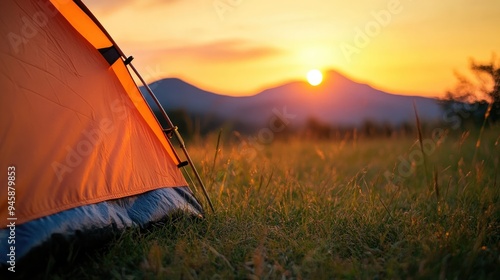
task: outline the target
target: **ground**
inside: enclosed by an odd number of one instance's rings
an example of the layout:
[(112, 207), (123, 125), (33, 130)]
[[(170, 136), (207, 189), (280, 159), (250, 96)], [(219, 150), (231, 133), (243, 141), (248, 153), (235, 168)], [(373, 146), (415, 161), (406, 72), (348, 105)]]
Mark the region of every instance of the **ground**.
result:
[[(239, 143), (222, 143), (217, 147), (217, 135), (190, 142), (188, 147), (204, 179), (215, 206), (215, 214), (207, 210), (205, 220), (195, 221), (183, 217), (146, 231), (132, 230), (125, 233), (104, 250), (69, 268), (52, 272), (51, 278), (166, 279), (330, 279), (334, 278), (407, 279), (453, 279), (457, 278), (500, 279), (500, 184), (498, 176), (500, 169), (500, 129), (486, 129), (478, 144), (479, 132), (442, 131), (434, 135), (423, 133), (424, 148), (420, 146), (417, 138), (413, 136), (372, 139), (317, 140), (277, 139), (272, 144), (249, 148)], [(200, 190), (196, 195), (203, 201)]]

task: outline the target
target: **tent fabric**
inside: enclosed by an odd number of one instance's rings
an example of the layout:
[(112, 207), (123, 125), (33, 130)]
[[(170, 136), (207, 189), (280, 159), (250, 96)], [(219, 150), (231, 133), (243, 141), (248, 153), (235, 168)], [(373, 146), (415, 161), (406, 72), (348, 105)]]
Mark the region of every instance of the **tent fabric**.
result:
[[(0, 35), (3, 39), (0, 44), (0, 167), (6, 175), (8, 166), (15, 166), (15, 211), (16, 225), (21, 226), (26, 223), (43, 224), (56, 214), (69, 217), (66, 213), (85, 214), (88, 219), (93, 219), (91, 211), (83, 210), (91, 205), (138, 195), (165, 188), (185, 189), (188, 185), (177, 165), (179, 161), (170, 143), (164, 136), (161, 127), (138, 89), (121, 58), (110, 64), (98, 49), (113, 47), (113, 43), (94, 21), (75, 2), (52, 0), (2, 0), (0, 4)], [(0, 201), (0, 220), (6, 221), (8, 216), (7, 175), (0, 177), (1, 190)], [(191, 209), (193, 213), (202, 213), (192, 194), (188, 193), (183, 199), (172, 202), (172, 208)], [(3, 235), (7, 225), (1, 222), (0, 229)], [(125, 225), (135, 224), (131, 218)], [(109, 223), (120, 223), (109, 218)], [(95, 213), (98, 222), (100, 213)]]
[[(1, 89), (0, 110), (3, 116), (0, 121), (3, 130), (1, 151), (3, 168), (12, 165), (16, 166), (16, 201), (30, 206), (17, 209), (16, 218), (21, 223), (75, 207), (136, 194), (162, 187), (187, 186), (172, 154), (171, 148), (162, 135), (161, 129), (122, 62), (118, 61), (111, 67), (96, 48), (85, 39), (60, 13), (46, 12), (46, 17), (38, 16), (46, 10), (53, 11), (49, 1), (10, 1), (1, 2), (1, 36), (10, 40), (2, 41), (0, 52), (0, 81)], [(2, 195), (0, 199), (1, 219), (6, 220), (7, 197)], [(7, 178), (3, 176), (2, 181), (5, 187)], [(23, 41), (19, 42), (15, 36), (20, 36)], [(67, 6), (75, 3), (67, 2)]]
[[(81, 35), (93, 46), (97, 49), (101, 49), (109, 47), (113, 47), (111, 41), (99, 28), (81, 7), (83, 7), (87, 10), (84, 4), (78, 0), (73, 1), (67, 0), (51, 0), (51, 2), (72, 26)], [(156, 121), (150, 113), (136, 85), (130, 77), (130, 75), (127, 69), (123, 63), (115, 63), (111, 66), (113, 70), (134, 103), (134, 104), (139, 110), (143, 117), (153, 129), (153, 130), (165, 147), (169, 145), (164, 138), (161, 130), (157, 129)], [(167, 149), (172, 158), (177, 160), (171, 149)], [(181, 163), (177, 161), (176, 164)]]

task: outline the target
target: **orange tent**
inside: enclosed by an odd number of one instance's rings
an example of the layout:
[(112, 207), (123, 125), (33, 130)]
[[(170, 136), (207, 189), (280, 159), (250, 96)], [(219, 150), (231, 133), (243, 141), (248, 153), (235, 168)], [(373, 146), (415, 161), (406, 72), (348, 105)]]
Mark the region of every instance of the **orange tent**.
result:
[[(17, 240), (16, 259), (21, 258), (33, 249), (47, 241), (55, 233), (69, 235), (92, 228), (142, 226), (161, 219), (172, 210), (182, 209), (199, 216), (203, 210), (190, 191), (179, 167), (180, 162), (162, 128), (132, 79), (126, 64), (129, 63), (105, 31), (80, 1), (42, 0), (2, 0), (0, 4), (0, 33), (2, 40), (0, 47), (0, 142), (1, 193), (0, 198), (0, 262), (6, 264), (10, 247), (5, 241), (12, 230), (7, 226), (13, 221)], [(8, 177), (8, 171), (15, 171)]]

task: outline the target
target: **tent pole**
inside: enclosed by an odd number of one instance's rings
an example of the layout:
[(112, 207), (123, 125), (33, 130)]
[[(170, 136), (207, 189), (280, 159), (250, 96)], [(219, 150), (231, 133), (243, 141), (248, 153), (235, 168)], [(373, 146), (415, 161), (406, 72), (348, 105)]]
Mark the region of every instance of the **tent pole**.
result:
[(178, 128), (174, 125), (166, 112), (154, 93), (135, 67), (130, 63), (129, 65), (134, 72), (140, 80), (150, 95), (153, 99), (155, 103), (160, 109), (162, 115), (167, 122), (170, 127), (173, 131), (188, 162), (191, 167), (200, 186), (203, 192), (212, 211), (215, 212), (212, 202), (208, 194), (202, 179), (197, 170), (186, 148), (185, 143), (182, 137), (178, 131)]
[[(204, 184), (187, 150), (183, 139), (178, 130), (176, 126), (174, 126), (163, 107), (149, 86), (145, 81), (138, 71), (133, 65), (130, 61), (132, 60), (132, 57), (127, 57), (107, 31), (99, 21), (81, 0), (74, 0), (75, 4), (79, 6), (101, 30), (111, 42), (116, 49), (122, 57), (123, 61), (126, 62), (136, 75), (147, 90), (149, 94), (153, 99), (156, 104), (160, 109), (163, 117), (167, 122), (170, 127), (173, 131), (187, 160), (192, 169), (212, 211), (215, 212), (212, 202), (207, 192)], [(180, 163), (180, 161), (176, 152), (174, 148), (173, 151)], [(171, 142), (170, 141), (166, 134), (167, 141)], [(145, 100), (146, 104), (148, 102)], [(164, 134), (166, 133), (164, 130)]]

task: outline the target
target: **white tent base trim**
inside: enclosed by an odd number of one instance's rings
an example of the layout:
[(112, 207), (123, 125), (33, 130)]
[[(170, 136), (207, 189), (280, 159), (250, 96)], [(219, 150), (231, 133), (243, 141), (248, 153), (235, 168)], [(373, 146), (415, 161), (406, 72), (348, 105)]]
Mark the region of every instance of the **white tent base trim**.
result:
[[(50, 242), (63, 239), (68, 243), (77, 242), (82, 237), (91, 236), (96, 234), (109, 236), (123, 231), (130, 228), (145, 228), (166, 219), (175, 212), (181, 211), (185, 214), (197, 217), (203, 217), (203, 209), (188, 187), (168, 187), (154, 190), (138, 195), (78, 207), (40, 218), (20, 225), (16, 227), (16, 249), (15, 254), (16, 262), (21, 261), (31, 252), (43, 247)], [(0, 229), (0, 240), (8, 240), (10, 229)], [(10, 257), (6, 254), (0, 254), (0, 264), (7, 265)], [(47, 258), (50, 252), (45, 252)], [(97, 241), (103, 238), (96, 237)]]

